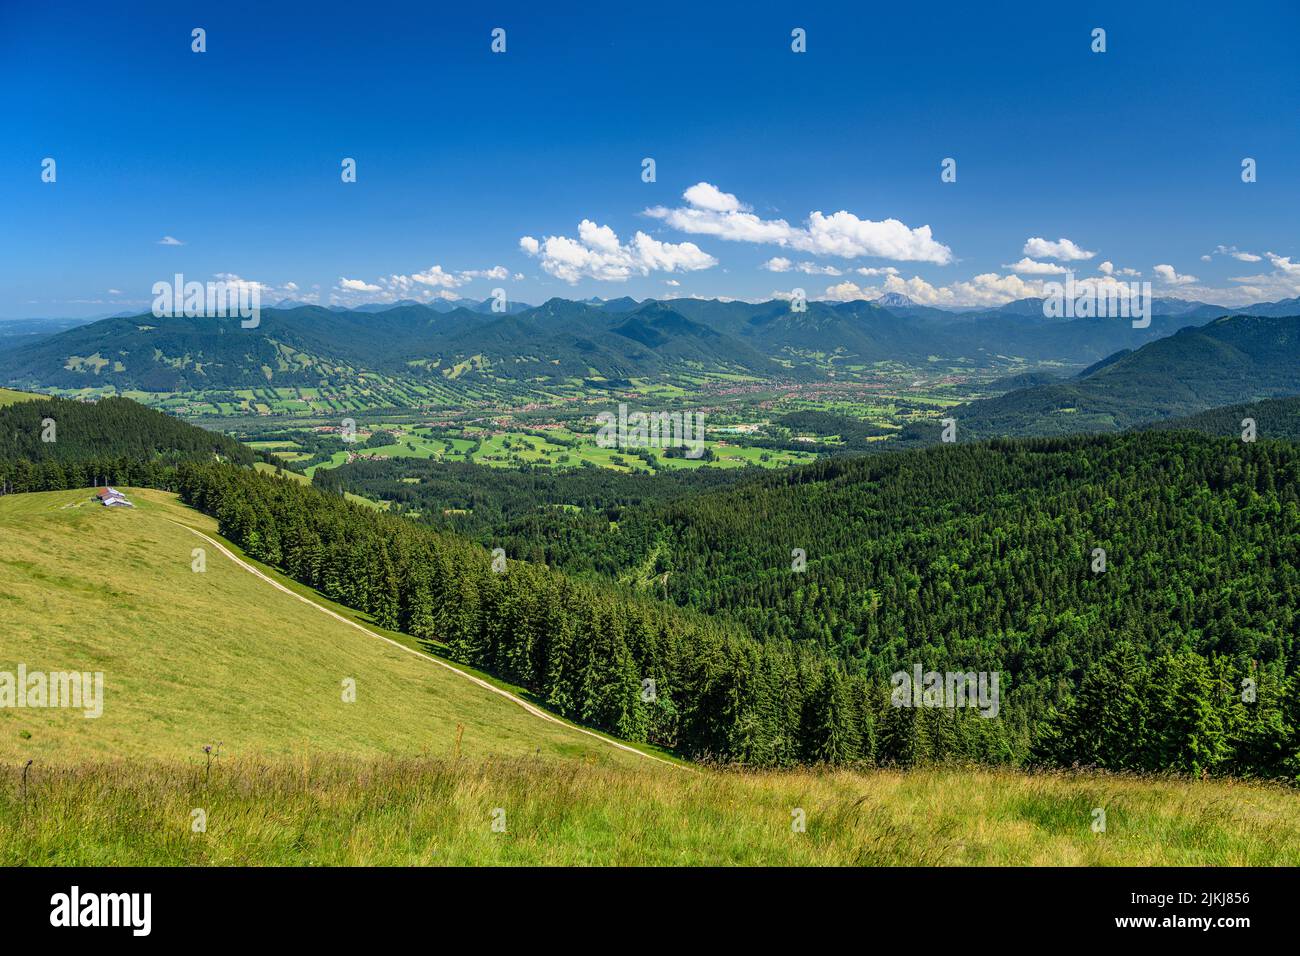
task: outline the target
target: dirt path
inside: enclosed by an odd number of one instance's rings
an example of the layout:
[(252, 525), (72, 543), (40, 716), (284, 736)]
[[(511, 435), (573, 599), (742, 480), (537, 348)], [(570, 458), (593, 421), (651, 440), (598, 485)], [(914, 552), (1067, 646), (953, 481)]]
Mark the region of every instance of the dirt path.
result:
[(615, 748), (679, 769), (686, 768), (590, 730), (570, 724), (539, 708), (516, 695), (462, 670), (432, 655), (413, 649), (374, 631), (288, 588), (238, 556), (220, 542), (190, 526), (169, 517), (171, 522), (185, 528), (210, 544), (239, 566), (272, 586), (338, 621), (355, 628), (371, 637), (444, 668), (473, 683), (516, 704), (536, 717), (599, 740)]

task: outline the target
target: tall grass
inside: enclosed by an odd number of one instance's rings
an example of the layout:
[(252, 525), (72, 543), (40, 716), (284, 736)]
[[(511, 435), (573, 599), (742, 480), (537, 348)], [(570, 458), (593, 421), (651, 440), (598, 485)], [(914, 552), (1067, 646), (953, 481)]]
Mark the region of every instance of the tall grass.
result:
[[(1300, 862), (1300, 796), (1285, 788), (1226, 781), (1197, 782), (1101, 775), (1041, 775), (949, 768), (909, 771), (748, 773), (708, 770), (697, 773), (657, 766), (625, 767), (527, 757), (505, 759), (276, 757), (215, 762), (206, 784), (202, 762), (108, 762), (59, 767), (33, 766), (25, 803), (17, 766), (7, 765), (0, 781), (0, 865), (421, 865), (512, 864), (641, 865), (1094, 865), (1295, 865)], [(1106, 810), (1106, 832), (1093, 832), (1094, 807)], [(206, 811), (206, 832), (193, 832), (194, 810)], [(806, 832), (792, 828), (796, 808), (806, 814)], [(494, 811), (504, 811), (504, 833), (493, 830)]]

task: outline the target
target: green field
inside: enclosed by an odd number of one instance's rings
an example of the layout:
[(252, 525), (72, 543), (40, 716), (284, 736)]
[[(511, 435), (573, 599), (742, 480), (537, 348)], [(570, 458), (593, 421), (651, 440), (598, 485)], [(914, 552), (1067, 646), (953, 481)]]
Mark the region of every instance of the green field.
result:
[[(643, 455), (652, 457), (654, 470), (709, 467), (787, 467), (812, 461), (818, 456), (812, 452), (757, 448), (744, 445), (742, 437), (730, 433), (707, 440), (705, 444), (713, 453), (712, 461), (668, 456), (662, 448), (635, 450), (600, 447), (593, 435), (564, 428), (491, 430), (466, 427), (459, 435), (434, 435), (428, 427), (398, 423), (371, 424), (368, 431), (359, 433), (356, 446), (335, 451), (327, 461), (309, 465), (302, 470), (310, 477), (317, 469), (338, 467), (346, 463), (350, 453), (385, 458), (414, 458), (453, 462), (469, 462), (495, 468), (538, 466), (550, 468), (600, 467), (624, 472), (652, 470)], [(303, 459), (293, 442), (269, 438), (248, 443), (253, 447), (269, 451), (293, 465)], [(372, 448), (362, 447), (365, 439), (375, 430), (389, 431), (398, 438), (398, 443)]]
[[(310, 477), (296, 472), (277, 468), (269, 463), (259, 461), (254, 464), (256, 470), (272, 474), (276, 474), (285, 479), (305, 484), (310, 484)], [(345, 492), (345, 497), (349, 500), (367, 507), (379, 510), (387, 510), (389, 503), (377, 501), (349, 492)]]
[(18, 402), (27, 401), (44, 397), (38, 394), (14, 390), (6, 388), (0, 388), (0, 406), (10, 405)]
[[(524, 757), (482, 759), (305, 757), (298, 759), (224, 761), (208, 777), (195, 761), (96, 764), (56, 773), (37, 767), (24, 808), (16, 773), (0, 781), (0, 865), (492, 865), (1198, 865), (1271, 866), (1300, 864), (1300, 801), (1280, 788), (1223, 782), (1189, 783), (1100, 776), (1038, 776), (977, 770), (753, 773), (705, 772)], [(193, 810), (205, 810), (207, 832), (192, 832)], [(1106, 810), (1106, 832), (1091, 830), (1097, 808)], [(796, 811), (803, 811), (805, 832), (795, 831)]]

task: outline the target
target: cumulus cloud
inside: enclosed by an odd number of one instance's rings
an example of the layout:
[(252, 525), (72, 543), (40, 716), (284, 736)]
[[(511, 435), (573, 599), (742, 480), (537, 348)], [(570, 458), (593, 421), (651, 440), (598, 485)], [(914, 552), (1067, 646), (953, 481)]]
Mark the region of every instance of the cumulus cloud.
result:
[[(423, 272), (418, 272), (410, 275), (409, 278), (412, 282), (436, 288), (454, 289), (468, 282), (468, 278), (455, 275), (446, 271), (440, 265), (435, 264)], [(390, 280), (399, 280), (408, 277), (400, 276), (391, 276)]]
[[(1253, 263), (1263, 261), (1263, 257), (1243, 250), (1239, 250), (1236, 246), (1227, 246), (1219, 244), (1214, 251), (1215, 254), (1229, 256), (1240, 261)], [(1202, 256), (1202, 261), (1211, 261), (1212, 256)]]
[(469, 270), (461, 272), (460, 275), (467, 279), (484, 279), (505, 280), (510, 278), (512, 274), (503, 266), (499, 265), (489, 269), (481, 270)]
[(688, 188), (683, 195), (689, 204), (700, 209), (721, 213), (739, 212), (743, 207), (735, 195), (723, 192), (715, 186), (706, 182), (701, 182)]
[(1140, 277), (1142, 273), (1140, 271), (1127, 267), (1120, 269), (1116, 269), (1111, 261), (1107, 260), (1099, 264), (1098, 269), (1104, 276)]
[[(1244, 306), (1259, 302), (1271, 302), (1300, 296), (1300, 263), (1272, 252), (1267, 252), (1257, 260), (1268, 262), (1271, 271), (1230, 277), (1226, 286), (1203, 284), (1193, 276), (1181, 275), (1169, 265), (1158, 266), (1155, 271), (1164, 284), (1175, 286), (1180, 297), (1232, 308)], [(1204, 261), (1213, 259), (1214, 255), (1223, 255), (1244, 262), (1257, 261), (1233, 255), (1236, 247), (1218, 247), (1213, 255), (1202, 257)]]
[(1215, 289), (1196, 287), (1186, 288), (1186, 292), (1227, 305), (1243, 305), (1264, 301), (1274, 301), (1300, 296), (1300, 262), (1294, 262), (1291, 257), (1284, 257), (1270, 251), (1263, 256), (1273, 268), (1272, 272), (1233, 277), (1229, 281), (1235, 284), (1231, 289)]
[(840, 270), (832, 266), (819, 264), (807, 261), (795, 263), (785, 257), (775, 257), (762, 264), (760, 268), (775, 272), (785, 272), (793, 270), (810, 275), (821, 275), (837, 277), (843, 274)]
[(316, 302), (320, 297), (314, 293), (303, 294), (297, 284), (291, 281), (281, 285), (273, 285), (257, 280), (247, 279), (233, 273), (222, 272), (213, 274), (213, 279), (226, 284), (228, 288), (234, 289), (237, 293), (256, 294), (260, 297), (260, 302), (264, 305), (273, 305), (286, 297), (308, 302)]
[[(359, 279), (341, 278), (333, 291), (331, 301), (337, 304), (349, 305), (358, 304), (362, 301), (392, 302), (404, 299), (412, 299), (425, 302), (438, 299), (455, 300), (462, 297), (458, 290), (476, 279), (506, 280), (512, 278), (508, 269), (500, 265), (485, 269), (450, 271), (435, 263), (427, 269), (408, 274), (394, 274), (379, 278), (374, 282)], [(512, 277), (517, 280), (524, 278), (520, 273)]]
[(1084, 250), (1072, 241), (1066, 238), (1061, 238), (1054, 242), (1040, 237), (1032, 237), (1027, 239), (1022, 251), (1027, 256), (1038, 259), (1049, 258), (1067, 261), (1074, 261), (1090, 259), (1095, 256), (1095, 252)]
[(890, 292), (902, 293), (919, 304), (946, 307), (998, 306), (1021, 298), (1042, 296), (1042, 280), (1025, 280), (1015, 275), (1000, 275), (996, 273), (984, 273), (965, 280), (937, 286), (919, 276), (906, 279), (899, 275), (887, 275), (880, 285), (859, 286), (855, 283), (846, 281), (826, 288), (823, 298), (835, 301), (872, 300)]
[(832, 301), (853, 301), (870, 297), (856, 283), (847, 280), (829, 287), (825, 290), (823, 298)]
[(185, 244), (184, 242), (169, 235), (165, 235), (162, 239), (158, 240), (157, 244), (168, 246), (180, 246)]
[(870, 256), (905, 261), (920, 261), (946, 265), (954, 260), (950, 248), (935, 241), (928, 225), (912, 228), (893, 218), (877, 221), (861, 218), (845, 210), (826, 215), (819, 211), (810, 212), (804, 227), (793, 226), (784, 219), (762, 219), (736, 197), (702, 181), (682, 193), (687, 206), (672, 208), (657, 206), (644, 210), (644, 214), (682, 232), (715, 236), (724, 240), (776, 245), (811, 254), (855, 258)]
[(1176, 286), (1191, 285), (1198, 281), (1195, 276), (1178, 274), (1172, 265), (1165, 264), (1158, 264), (1153, 267), (1153, 272), (1163, 283)]
[[(629, 243), (623, 243), (612, 229), (585, 219), (578, 226), (578, 237), (548, 236), (541, 240), (528, 236), (520, 238), (520, 248), (528, 255), (539, 258), (543, 271), (571, 284), (585, 278), (607, 281), (625, 281), (634, 275), (647, 275), (653, 271), (674, 272), (706, 269), (717, 265), (717, 260), (690, 241), (678, 244), (661, 242), (638, 230)], [(713, 197), (705, 197), (710, 201), (717, 202)]]
[[(1055, 263), (1040, 262), (1025, 256), (1016, 263), (1008, 265), (1004, 263), (1003, 268), (1017, 273), (1029, 275), (1058, 275), (1067, 272), (1065, 267)], [(1102, 264), (1102, 270), (1106, 272), (1106, 267), (1112, 265), (1107, 262)]]
[(1266, 256), (1270, 262), (1276, 269), (1285, 274), (1300, 278), (1300, 263), (1292, 262), (1290, 257), (1283, 257), (1267, 251)]

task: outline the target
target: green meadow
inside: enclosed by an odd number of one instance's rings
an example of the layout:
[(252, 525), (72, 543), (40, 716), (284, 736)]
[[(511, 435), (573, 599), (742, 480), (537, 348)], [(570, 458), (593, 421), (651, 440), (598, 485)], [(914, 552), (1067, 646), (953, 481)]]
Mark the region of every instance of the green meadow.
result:
[[(66, 765), (88, 759), (151, 757), (198, 761), (203, 746), (219, 744), (227, 757), (305, 753), (443, 755), (459, 752), (465, 756), (542, 754), (610, 760), (636, 759), (592, 738), (537, 719), (512, 702), (482, 690), (460, 676), (339, 622), (255, 577), (186, 529), (188, 525), (215, 537), (216, 522), (181, 505), (173, 494), (126, 488), (135, 509), (103, 509), (87, 490), (0, 496), (0, 614), (6, 623), (0, 645), (0, 670), (14, 671), (21, 661), (29, 671), (101, 671), (104, 675), (103, 716), (94, 719), (68, 709), (0, 708), (0, 761)], [(343, 702), (343, 681), (355, 681), (355, 702)], [(205, 550), (205, 571), (194, 571), (195, 547)], [(355, 620), (353, 613), (318, 597), (317, 601)], [(391, 638), (409, 646), (410, 638), (392, 633)]]

